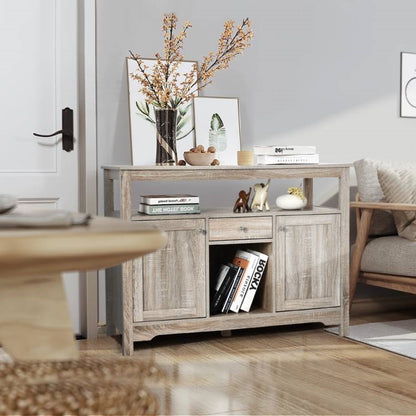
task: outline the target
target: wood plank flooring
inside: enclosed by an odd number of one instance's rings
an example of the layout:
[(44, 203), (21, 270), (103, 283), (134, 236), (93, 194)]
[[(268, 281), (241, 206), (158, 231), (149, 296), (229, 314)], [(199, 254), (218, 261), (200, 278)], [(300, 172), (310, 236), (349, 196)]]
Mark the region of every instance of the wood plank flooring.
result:
[[(149, 342), (136, 343), (134, 356), (124, 359), (141, 360), (153, 363), (165, 373), (163, 379), (148, 386), (158, 397), (160, 407), (159, 413), (166, 415), (416, 415), (416, 360), (404, 357), (329, 334), (319, 325), (297, 326), (267, 328), (256, 330), (233, 331), (232, 337), (223, 337), (218, 333), (209, 333), (159, 337)], [(117, 340), (105, 337), (97, 340), (79, 341), (82, 356), (119, 356), (121, 349)], [(353, 317), (353, 323), (412, 318), (416, 316), (416, 310), (405, 313), (382, 314)]]

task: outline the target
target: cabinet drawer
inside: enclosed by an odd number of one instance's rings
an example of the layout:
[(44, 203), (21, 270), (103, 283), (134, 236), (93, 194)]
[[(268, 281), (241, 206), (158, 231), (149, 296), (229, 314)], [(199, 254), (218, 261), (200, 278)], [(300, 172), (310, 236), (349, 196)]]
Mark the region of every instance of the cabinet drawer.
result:
[(209, 219), (209, 237), (211, 241), (249, 239), (272, 238), (273, 233), (272, 230), (272, 217), (244, 217), (240, 218), (225, 218)]

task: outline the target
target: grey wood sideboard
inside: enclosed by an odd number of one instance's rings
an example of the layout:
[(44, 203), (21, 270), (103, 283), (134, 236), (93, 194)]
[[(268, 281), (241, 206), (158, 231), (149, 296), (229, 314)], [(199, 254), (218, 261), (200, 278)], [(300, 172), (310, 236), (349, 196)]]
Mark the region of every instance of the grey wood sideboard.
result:
[[(321, 322), (327, 325), (339, 325), (341, 336), (348, 333), (349, 317), (349, 164), (321, 164), (313, 165), (227, 166), (204, 167), (182, 166), (164, 167), (148, 166), (104, 166), (105, 216), (119, 216), (124, 220), (145, 221), (165, 231), (168, 237), (167, 247), (159, 251), (125, 263), (119, 268), (106, 270), (107, 333), (111, 335), (122, 334), (123, 354), (132, 355), (135, 341), (149, 340), (158, 335), (208, 331), (227, 331), (236, 329), (316, 322)], [(242, 213), (233, 213), (231, 209), (201, 209), (201, 214), (165, 215), (150, 216), (138, 213), (139, 200), (132, 204), (131, 185), (133, 181), (171, 181), (250, 180), (253, 184), (269, 179), (273, 181), (286, 178), (299, 178), (303, 180), (303, 189), (309, 204), (302, 210), (285, 211), (276, 209), (270, 200), (271, 211)], [(210, 291), (219, 266), (223, 261), (230, 261), (236, 248), (252, 248), (268, 254), (269, 260), (251, 311), (210, 316)], [(336, 208), (313, 206), (313, 178), (336, 178), (338, 187), (338, 203)], [(114, 210), (115, 204), (120, 206), (120, 212)], [(122, 280), (114, 275), (122, 273)]]

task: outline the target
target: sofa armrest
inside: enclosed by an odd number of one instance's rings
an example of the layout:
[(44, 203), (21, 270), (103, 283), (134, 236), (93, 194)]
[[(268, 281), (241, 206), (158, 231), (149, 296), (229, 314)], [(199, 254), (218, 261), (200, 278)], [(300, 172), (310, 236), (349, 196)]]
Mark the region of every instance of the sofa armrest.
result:
[(367, 209), (376, 209), (387, 210), (408, 211), (416, 211), (416, 204), (391, 203), (381, 202), (369, 202), (355, 201), (351, 201), (350, 206), (354, 208)]

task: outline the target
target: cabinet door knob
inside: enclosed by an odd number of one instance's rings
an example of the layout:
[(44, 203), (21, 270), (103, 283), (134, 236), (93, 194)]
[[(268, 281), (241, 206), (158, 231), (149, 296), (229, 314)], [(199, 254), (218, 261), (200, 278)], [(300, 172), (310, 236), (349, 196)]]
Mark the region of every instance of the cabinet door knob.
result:
[(282, 232), (286, 232), (287, 230), (285, 226), (279, 226), (279, 229), (278, 230)]
[(202, 229), (199, 229), (200, 234), (205, 235), (207, 234), (207, 231), (206, 230), (201, 228)]

